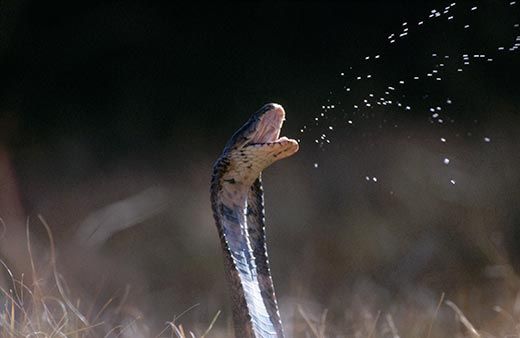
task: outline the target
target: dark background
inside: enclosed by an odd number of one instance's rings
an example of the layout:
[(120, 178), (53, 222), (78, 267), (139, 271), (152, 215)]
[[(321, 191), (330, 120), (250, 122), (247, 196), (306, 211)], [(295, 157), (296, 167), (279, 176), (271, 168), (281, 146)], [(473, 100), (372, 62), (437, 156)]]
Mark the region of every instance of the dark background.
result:
[[(159, 325), (196, 303), (201, 304), (183, 318), (193, 326), (208, 323), (217, 309), (229, 309), (219, 248), (208, 199), (210, 168), (229, 136), (262, 104), (273, 101), (284, 105), (288, 118), (283, 134), (301, 140), (301, 152), (265, 172), (266, 207), (273, 273), (287, 326), (298, 317), (294, 304), (304, 304), (311, 313), (330, 308), (331, 332), (340, 331), (348, 310), (364, 303), (371, 311), (384, 310), (396, 316), (401, 329), (406, 331), (405, 309), (431, 310), (443, 292), (484, 323), (493, 305), (506, 298), (508, 306), (517, 289), (515, 267), (518, 233), (520, 110), (518, 48), (510, 50), (520, 36), (518, 6), (503, 2), (457, 3), (449, 13), (428, 20), (432, 8), (441, 11), (452, 2), (383, 1), (179, 4), (149, 1), (81, 1), (66, 3), (27, 1), (2, 1), (0, 15), (0, 137), (4, 163), (3, 186), (15, 186), (13, 197), (4, 190), (0, 211), (10, 215), (7, 236), (30, 216), (31, 232), (46, 246), (44, 231), (35, 216), (40, 213), (54, 229), (62, 271), (87, 299), (92, 288), (102, 285), (108, 296), (133, 284), (131, 299), (150, 321)], [(129, 225), (93, 250), (77, 234), (86, 222)], [(373, 94), (392, 98), (393, 104), (364, 106), (363, 100)], [(410, 27), (409, 35), (390, 44), (388, 36), (405, 28)], [(150, 202), (146, 212), (134, 214), (126, 210), (145, 200)], [(433, 118), (429, 108), (441, 106), (442, 124)], [(436, 68), (443, 78), (439, 82), (424, 75)], [(226, 328), (227, 311), (216, 325)], [(468, 53), (471, 65), (464, 65), (462, 55)], [(387, 95), (388, 85), (399, 88)], [(18, 259), (4, 252), (11, 263)]]

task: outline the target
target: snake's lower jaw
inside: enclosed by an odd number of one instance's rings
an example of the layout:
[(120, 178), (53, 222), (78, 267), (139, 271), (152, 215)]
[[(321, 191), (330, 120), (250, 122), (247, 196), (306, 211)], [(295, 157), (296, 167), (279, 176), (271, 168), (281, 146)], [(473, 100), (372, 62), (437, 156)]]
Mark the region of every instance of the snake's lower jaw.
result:
[(273, 163), (280, 160), (293, 155), (299, 150), (299, 145), (296, 140), (285, 138), (287, 137), (283, 137), (273, 142), (267, 143), (257, 146), (253, 145), (251, 150), (254, 154), (253, 158), (255, 158), (263, 164), (261, 169), (264, 169)]
[(289, 139), (286, 137), (282, 137), (276, 142), (281, 144), (281, 145), (284, 150), (279, 156), (277, 160), (285, 158), (294, 155), (299, 149), (299, 145), (297, 141), (293, 139)]
[(234, 152), (229, 155), (230, 164), (224, 179), (231, 180), (232, 178), (234, 182), (239, 182), (243, 185), (249, 187), (259, 176), (261, 172), (275, 162), (295, 154), (299, 150), (299, 145), (296, 140), (283, 137), (272, 142), (256, 144), (251, 144), (243, 148), (237, 152)]

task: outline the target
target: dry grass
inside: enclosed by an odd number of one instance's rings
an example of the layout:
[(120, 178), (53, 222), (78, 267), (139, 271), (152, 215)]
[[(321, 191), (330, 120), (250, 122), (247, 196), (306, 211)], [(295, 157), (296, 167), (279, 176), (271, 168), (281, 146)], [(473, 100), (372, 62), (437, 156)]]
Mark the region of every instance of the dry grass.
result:
[[(96, 337), (127, 337), (131, 338), (146, 337), (159, 338), (163, 337), (196, 338), (195, 334), (176, 322), (183, 314), (166, 323), (165, 328), (157, 334), (152, 334), (141, 316), (130, 317), (120, 315), (121, 307), (114, 307), (113, 299), (109, 299), (101, 308), (96, 311), (91, 306), (70, 298), (67, 286), (56, 268), (56, 255), (53, 236), (49, 226), (43, 218), (39, 216), (40, 221), (46, 229), (50, 244), (50, 263), (45, 273), (40, 273), (33, 256), (29, 229), (27, 225), (27, 244), (32, 270), (31, 282), (24, 281), (24, 276), (17, 278), (4, 261), (0, 260), (1, 265), (9, 277), (11, 286), (7, 289), (0, 287), (0, 338), (42, 337), (46, 338), (57, 337), (79, 338)], [(219, 311), (200, 338), (208, 336), (220, 313)], [(119, 321), (116, 325), (107, 323), (102, 319), (107, 317)]]
[[(214, 317), (203, 333), (198, 335), (179, 324), (179, 320), (190, 308), (166, 323), (161, 332), (152, 333), (143, 316), (123, 314), (120, 305), (116, 305), (114, 299), (108, 299), (103, 306), (95, 308), (86, 302), (71, 297), (69, 289), (56, 267), (56, 255), (53, 236), (49, 226), (42, 217), (38, 218), (46, 229), (49, 240), (49, 263), (47, 268), (43, 268), (40, 262), (35, 262), (28, 226), (27, 230), (27, 247), (32, 269), (30, 278), (17, 278), (11, 271), (6, 263), (0, 260), (0, 263), (10, 279), (10, 288), (0, 288), (0, 338), (45, 337), (96, 338), (100, 337), (157, 338), (166, 337), (189, 338), (228, 337), (232, 336), (229, 326), (222, 328), (222, 320), (218, 322), (220, 310)], [(346, 305), (345, 319), (331, 318), (330, 313), (327, 309), (311, 310), (302, 305), (295, 305), (295, 313), (285, 324), (288, 337), (323, 338), (329, 337), (376, 338), (403, 338), (407, 337), (438, 338), (445, 337), (520, 338), (520, 311), (514, 310), (517, 301), (513, 299), (502, 307), (498, 305), (489, 311), (496, 315), (496, 319), (485, 318), (486, 323), (492, 322), (492, 325), (472, 321), (453, 300), (447, 299), (443, 292), (430, 308), (415, 309), (409, 308), (404, 304), (396, 304), (385, 311)]]
[[(320, 317), (315, 319), (311, 319), (309, 314), (304, 311), (301, 307), (298, 307), (298, 311), (306, 326), (306, 331), (296, 335), (294, 337), (319, 338), (339, 337), (366, 338), (384, 337), (389, 338), (420, 337), (425, 338), (443, 337), (466, 338), (516, 338), (520, 337), (520, 323), (514, 320), (510, 314), (505, 314), (511, 322), (513, 328), (507, 333), (501, 332), (504, 328), (496, 328), (499, 333), (491, 333), (484, 330), (479, 330), (474, 327), (476, 327), (454, 303), (449, 300), (438, 304), (451, 309), (454, 315), (453, 321), (458, 324), (455, 328), (448, 330), (444, 327), (440, 327), (435, 334), (432, 326), (441, 326), (445, 324), (441, 322), (436, 322), (437, 309), (429, 320), (423, 316), (423, 320), (419, 320), (413, 323), (409, 323), (410, 327), (404, 328), (407, 333), (401, 333), (396, 326), (393, 316), (389, 314), (383, 315), (380, 311), (374, 316), (370, 316), (364, 320), (360, 320), (348, 329), (349, 333), (339, 334), (331, 334), (326, 321), (327, 311), (324, 311)], [(415, 327), (411, 333), (410, 329)]]

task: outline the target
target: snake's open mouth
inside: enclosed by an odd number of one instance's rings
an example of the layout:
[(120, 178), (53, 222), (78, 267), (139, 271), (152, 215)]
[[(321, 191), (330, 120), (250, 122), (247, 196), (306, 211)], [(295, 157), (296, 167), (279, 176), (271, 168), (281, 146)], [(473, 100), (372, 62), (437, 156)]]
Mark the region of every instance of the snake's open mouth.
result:
[(247, 145), (249, 146), (270, 144), (283, 143), (297, 143), (297, 142), (284, 136), (280, 138), (280, 133), (283, 123), (285, 120), (285, 110), (281, 105), (272, 103), (268, 105), (268, 110), (263, 113), (259, 118), (258, 124), (255, 132)]

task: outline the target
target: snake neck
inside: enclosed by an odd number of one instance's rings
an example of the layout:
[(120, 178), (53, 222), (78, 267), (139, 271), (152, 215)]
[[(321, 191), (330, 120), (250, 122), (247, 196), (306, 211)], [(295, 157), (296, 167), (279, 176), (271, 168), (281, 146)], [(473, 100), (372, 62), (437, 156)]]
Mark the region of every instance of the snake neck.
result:
[(239, 129), (232, 136), (227, 143), (222, 154), (214, 165), (211, 187), (211, 199), (213, 212), (224, 252), (227, 276), (231, 289), (236, 338), (283, 338), (283, 332), (268, 262), (265, 235), (263, 198), (260, 175), (263, 170), (277, 161), (295, 154), (299, 148), (297, 141), (280, 135), (280, 131), (285, 117), (285, 112), (282, 106), (273, 103), (265, 105), (259, 110)]
[(283, 338), (281, 323), (268, 264), (265, 242), (263, 199), (259, 175), (248, 174), (246, 178), (234, 170), (229, 160), (224, 157), (215, 164), (211, 187), (211, 198), (213, 211), (225, 257), (226, 273), (231, 289), (233, 314), (235, 325), (235, 331), (237, 338)]

